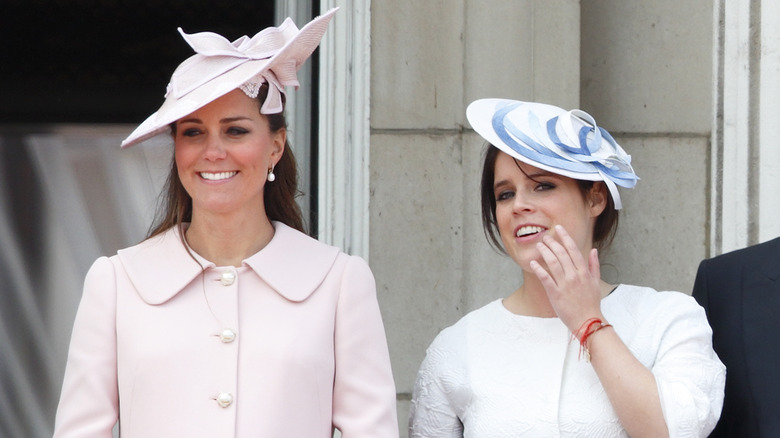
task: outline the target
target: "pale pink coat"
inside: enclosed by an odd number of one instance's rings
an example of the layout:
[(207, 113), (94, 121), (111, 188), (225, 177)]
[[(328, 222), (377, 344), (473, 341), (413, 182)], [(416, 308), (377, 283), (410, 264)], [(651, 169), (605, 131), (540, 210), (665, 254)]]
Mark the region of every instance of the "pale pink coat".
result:
[[(377, 301), (373, 275), (363, 259), (350, 256), (277, 222), (275, 236), (263, 250), (245, 260), (241, 267), (218, 267), (196, 255), (205, 273), (185, 249), (175, 229), (120, 252), (114, 257), (97, 259), (87, 275), (82, 299), (75, 321), (54, 434), (58, 438), (84, 437), (95, 438), (111, 437), (111, 429), (119, 419), (122, 438), (177, 437), (269, 437), (322, 438), (331, 436), (333, 427), (340, 429), (344, 438), (373, 437), (398, 437), (394, 384), (384, 330)], [(231, 343), (219, 336), (227, 328), (236, 335)], [(219, 395), (233, 402), (223, 408), (217, 401)]]

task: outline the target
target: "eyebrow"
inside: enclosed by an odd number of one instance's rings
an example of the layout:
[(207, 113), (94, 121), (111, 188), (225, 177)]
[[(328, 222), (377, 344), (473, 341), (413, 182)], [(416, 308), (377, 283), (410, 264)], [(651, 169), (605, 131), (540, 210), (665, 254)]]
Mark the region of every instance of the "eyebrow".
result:
[[(526, 174), (523, 172), (524, 177), (532, 181), (535, 181), (535, 179), (541, 177), (545, 177), (560, 178), (561, 175), (548, 171), (540, 170), (541, 171), (531, 174)], [(493, 189), (495, 190), (503, 185), (510, 184), (509, 178), (494, 182)]]
[(526, 176), (533, 180), (534, 178), (543, 177), (559, 177), (560, 175), (551, 172), (545, 171), (541, 171), (536, 173), (531, 174), (527, 174)]
[(509, 180), (505, 179), (500, 181), (495, 182), (493, 186), (493, 190), (495, 190), (501, 186), (509, 184)]
[[(221, 119), (220, 122), (222, 124), (230, 123), (243, 120), (252, 120), (248, 117), (244, 116), (235, 116), (233, 117), (229, 117)], [(182, 119), (177, 123), (190, 123), (203, 124), (202, 120), (197, 118), (189, 118), (187, 119)]]

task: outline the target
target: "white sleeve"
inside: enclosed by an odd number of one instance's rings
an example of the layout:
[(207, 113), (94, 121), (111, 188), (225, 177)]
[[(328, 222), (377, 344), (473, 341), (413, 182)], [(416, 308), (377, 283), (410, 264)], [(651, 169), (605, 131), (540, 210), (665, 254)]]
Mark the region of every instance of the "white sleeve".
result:
[(656, 379), (663, 412), (668, 428), (670, 437), (706, 437), (714, 428), (719, 418), (723, 402), (725, 382), (725, 368), (712, 348), (712, 333), (704, 311), (693, 298), (682, 293), (664, 292), (674, 297), (657, 309), (653, 317), (660, 327), (665, 327), (660, 333), (659, 347), (652, 370)]
[(409, 421), (409, 438), (421, 438), (426, 437), (459, 438), (463, 437), (463, 425), (458, 415), (453, 397), (456, 392), (455, 388), (462, 377), (453, 364), (457, 363), (452, 350), (443, 345), (441, 333), (429, 347), (417, 375), (412, 396)]

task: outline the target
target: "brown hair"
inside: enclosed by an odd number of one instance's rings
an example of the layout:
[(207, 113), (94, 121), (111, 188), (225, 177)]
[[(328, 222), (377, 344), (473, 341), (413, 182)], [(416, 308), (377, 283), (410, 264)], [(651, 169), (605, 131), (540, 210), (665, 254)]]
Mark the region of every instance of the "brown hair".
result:
[[(289, 143), (286, 140), (281, 158), (274, 168), (276, 179), (273, 183), (266, 183), (264, 187), (264, 205), (269, 220), (281, 222), (301, 232), (305, 232), (300, 208), (295, 200), (301, 193), (298, 189), (298, 181), (297, 164)], [(164, 189), (161, 194), (154, 221), (146, 238), (153, 237), (162, 233), (175, 226), (179, 227), (183, 237), (182, 224), (192, 220), (192, 199), (180, 181), (174, 155)], [(271, 132), (276, 132), (288, 126), (283, 111), (276, 114), (262, 114), (267, 118)], [(268, 93), (268, 83), (263, 83), (258, 94), (258, 112)], [(174, 138), (176, 133), (176, 122), (170, 124)], [(285, 96), (282, 94), (282, 103), (285, 104)]]
[[(481, 182), (481, 211), (483, 230), (491, 246), (502, 253), (506, 253), (501, 241), (496, 218), (496, 201), (494, 192), (495, 174), (495, 164), (500, 150), (489, 143), (485, 149)], [(600, 250), (608, 247), (611, 243), (617, 230), (619, 214), (614, 205), (614, 201), (611, 196), (606, 196), (607, 204), (601, 214), (597, 217), (593, 232), (593, 245)], [(575, 180), (578, 184), (584, 199), (597, 181)]]

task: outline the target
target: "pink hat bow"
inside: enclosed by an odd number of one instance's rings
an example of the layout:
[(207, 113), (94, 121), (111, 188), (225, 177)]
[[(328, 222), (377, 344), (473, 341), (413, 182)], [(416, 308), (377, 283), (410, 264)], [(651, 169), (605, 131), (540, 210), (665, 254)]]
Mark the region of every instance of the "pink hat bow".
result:
[[(243, 36), (231, 42), (222, 36), (212, 32), (204, 32), (189, 34), (178, 28), (183, 38), (197, 54), (180, 65), (175, 71), (167, 88), (166, 97), (170, 95), (178, 99), (206, 83), (235, 68), (249, 61), (258, 61), (271, 58), (295, 38), (299, 31), (292, 20), (288, 18), (280, 26), (265, 29), (251, 38)], [(260, 111), (265, 114), (279, 113), (283, 110), (281, 95), (285, 93), (284, 86), (298, 87), (297, 72), (298, 67), (293, 60), (287, 60), (292, 62), (276, 62), (274, 66), (269, 65), (254, 78), (241, 87), (244, 92), (251, 97), (255, 98), (262, 82), (269, 82), (269, 93)]]

